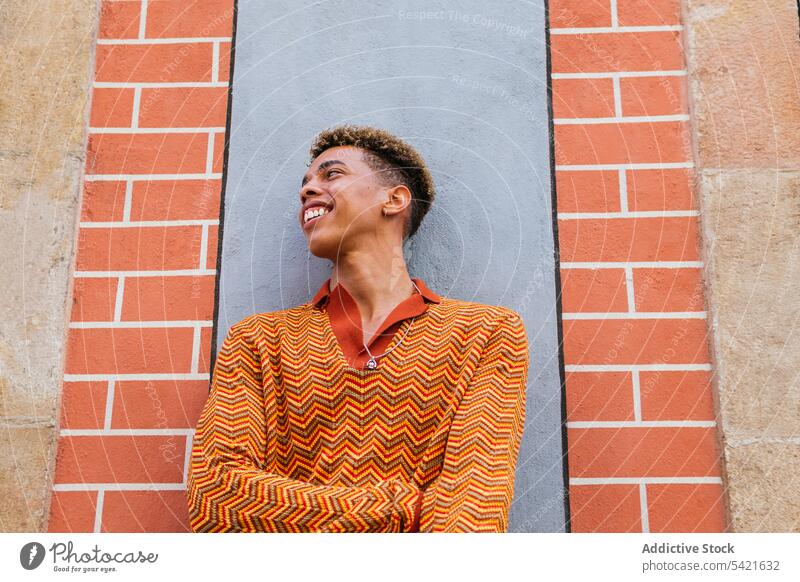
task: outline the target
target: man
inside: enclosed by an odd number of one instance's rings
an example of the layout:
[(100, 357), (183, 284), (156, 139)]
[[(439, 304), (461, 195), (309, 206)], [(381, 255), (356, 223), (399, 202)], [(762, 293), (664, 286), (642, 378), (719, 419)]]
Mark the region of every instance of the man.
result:
[(313, 255), (331, 260), (333, 272), (310, 301), (289, 309), (252, 315), (231, 327), (216, 359), (210, 394), (199, 419), (192, 449), (188, 486), (190, 521), (193, 531), (346, 532), (506, 532), (525, 411), (525, 391), (529, 360), (527, 336), (520, 316), (511, 309), (442, 297), (408, 274), (402, 251), (404, 241), (417, 231), (434, 198), (433, 182), (423, 160), (408, 144), (385, 131), (369, 127), (343, 126), (321, 132), (311, 147), (311, 163), (301, 182), (299, 221)]

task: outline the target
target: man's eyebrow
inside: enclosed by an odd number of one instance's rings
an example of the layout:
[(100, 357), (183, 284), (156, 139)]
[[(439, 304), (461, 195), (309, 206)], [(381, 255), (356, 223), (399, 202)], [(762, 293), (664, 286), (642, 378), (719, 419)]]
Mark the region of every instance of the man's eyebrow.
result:
[[(337, 160), (328, 160), (321, 163), (317, 169), (317, 173), (318, 173), (331, 166), (337, 164), (346, 165), (345, 161)], [(305, 175), (302, 180), (301, 187), (305, 185), (308, 181), (310, 179), (308, 175)]]

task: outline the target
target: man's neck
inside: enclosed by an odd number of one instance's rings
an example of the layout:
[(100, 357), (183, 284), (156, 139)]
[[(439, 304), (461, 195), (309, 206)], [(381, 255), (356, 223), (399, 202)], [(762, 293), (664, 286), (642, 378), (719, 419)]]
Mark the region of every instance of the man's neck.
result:
[(331, 277), (331, 290), (338, 284), (342, 284), (358, 305), (362, 318), (367, 321), (384, 318), (398, 304), (416, 291), (409, 275), (402, 253), (402, 247), (396, 247), (386, 254), (375, 253), (375, 249), (357, 250), (339, 256), (334, 265)]

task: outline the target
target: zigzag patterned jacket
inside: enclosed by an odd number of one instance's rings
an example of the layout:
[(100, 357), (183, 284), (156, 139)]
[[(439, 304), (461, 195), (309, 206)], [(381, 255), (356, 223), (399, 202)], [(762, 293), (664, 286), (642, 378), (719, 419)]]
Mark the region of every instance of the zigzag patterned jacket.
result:
[(527, 337), (521, 317), (511, 309), (443, 297), (417, 318), (404, 340), (381, 360), (377, 370), (351, 368), (338, 345), (326, 311), (309, 302), (289, 309), (252, 315), (231, 327), (217, 355), (208, 399), (201, 413), (193, 441), (187, 491), (191, 530), (198, 532), (502, 532), (508, 529), (508, 513), (513, 495), (515, 471), (525, 416), (525, 391), (529, 360)]

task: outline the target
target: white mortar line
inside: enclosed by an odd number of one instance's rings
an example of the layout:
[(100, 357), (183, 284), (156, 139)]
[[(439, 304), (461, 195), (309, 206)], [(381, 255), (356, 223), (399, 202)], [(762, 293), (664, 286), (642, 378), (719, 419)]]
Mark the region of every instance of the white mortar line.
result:
[(586, 429), (609, 429), (632, 428), (708, 428), (716, 426), (716, 421), (710, 421), (673, 420), (675, 421), (571, 421), (566, 423), (567, 428)]
[(699, 216), (699, 211), (695, 210), (675, 210), (653, 211), (626, 211), (617, 212), (594, 212), (572, 213), (560, 212), (557, 216), (559, 220), (580, 219), (605, 219), (628, 218), (661, 218), (684, 217), (692, 217)]
[(186, 220), (170, 220), (136, 221), (80, 222), (80, 228), (133, 228), (156, 227), (189, 226), (198, 226), (219, 225), (219, 219), (188, 219)]
[(629, 170), (653, 170), (676, 169), (683, 169), (694, 168), (693, 161), (684, 161), (682, 162), (664, 162), (642, 163), (595, 164), (559, 165), (555, 166), (557, 171), (606, 171), (613, 170), (617, 171), (622, 169)]
[(211, 174), (213, 171), (213, 163), (214, 149), (215, 135), (213, 132), (208, 134), (207, 149), (206, 169), (206, 173)]
[(96, 491), (100, 490), (113, 491), (148, 491), (171, 490), (184, 490), (186, 486), (182, 483), (60, 483), (53, 486), (53, 491)]
[(227, 81), (215, 82), (198, 81), (192, 82), (108, 82), (96, 81), (92, 84), (94, 88), (191, 88), (228, 87), (229, 83)]
[(138, 39), (144, 39), (146, 35), (146, 24), (147, 16), (148, 0), (141, 0), (141, 9), (139, 17), (140, 19), (139, 26), (139, 30)]
[(188, 482), (188, 471), (191, 460), (192, 445), (193, 439), (193, 435), (187, 434), (186, 438), (184, 462), (183, 481), (184, 486), (186, 486)]
[[(191, 373), (195, 374), (198, 373), (200, 352), (201, 328), (204, 326), (198, 325), (194, 327), (193, 336), (191, 361), (192, 362)], [(211, 327), (214, 322), (207, 322), (210, 324), (205, 327)]]
[(126, 277), (181, 276), (193, 276), (216, 275), (216, 269), (188, 269), (184, 270), (164, 270), (142, 271), (75, 271), (73, 277), (98, 278), (103, 278), (116, 277), (122, 275)]
[[(132, 205), (132, 200), (133, 180), (127, 180), (126, 183), (122, 222), (125, 223), (130, 222), (130, 218)], [(87, 224), (92, 224), (87, 222), (81, 222), (82, 227)]]
[(610, 8), (611, 24), (612, 28), (618, 28), (619, 26), (617, 0), (610, 0)]
[(595, 485), (618, 484), (722, 484), (721, 477), (605, 477), (585, 478), (571, 477), (569, 481), (571, 485)]
[(639, 422), (642, 420), (641, 407), (640, 375), (640, 371), (635, 369), (631, 371), (632, 379), (633, 403), (635, 421)]
[(113, 39), (98, 39), (97, 44), (102, 45), (137, 45), (160, 44), (184, 44), (228, 42), (232, 41), (231, 37), (181, 37), (159, 38), (145, 38), (141, 35), (139, 38)]
[(628, 205), (627, 173), (627, 169), (619, 169), (618, 172), (619, 192), (620, 202), (620, 212), (625, 213), (629, 212)]
[[(208, 230), (209, 222), (202, 225), (201, 233), (200, 252), (200, 258), (198, 268), (203, 270), (206, 266), (207, 260)], [(218, 224), (218, 220), (215, 222)]]
[(94, 533), (100, 533), (101, 529), (103, 508), (104, 504), (104, 495), (105, 491), (104, 488), (99, 488), (97, 496), (95, 517), (94, 521), (93, 530)]
[(69, 322), (69, 329), (96, 329), (119, 328), (131, 328), (135, 329), (144, 328), (187, 328), (191, 327), (196, 328), (209, 327), (213, 327), (213, 321), (195, 320), (177, 320), (173, 321), (123, 321)]
[[(114, 316), (114, 322), (120, 322), (124, 295), (125, 277), (126, 276), (122, 275), (118, 277), (118, 282), (115, 299)], [(70, 322), (73, 323), (79, 323), (77, 322)]]
[[(219, 42), (214, 42), (212, 49), (212, 75), (211, 82), (219, 82), (219, 62), (220, 46)], [(229, 40), (228, 38), (223, 40)]]
[(104, 429), (100, 430), (96, 429), (62, 429), (59, 436), (69, 436), (73, 437), (84, 436), (163, 436), (190, 435), (194, 433), (194, 429), (176, 429)]
[(637, 371), (642, 372), (665, 371), (710, 371), (712, 366), (708, 363), (698, 364), (685, 364), (581, 364), (565, 365), (565, 372), (622, 372)]
[(688, 73), (687, 69), (681, 69), (677, 70), (657, 70), (635, 71), (607, 71), (591, 72), (569, 73), (552, 73), (551, 79), (586, 79), (616, 77), (641, 77), (664, 76), (686, 76)]
[(69, 382), (102, 381), (114, 380), (119, 381), (178, 380), (209, 380), (211, 376), (207, 373), (198, 374), (184, 373), (134, 373), (130, 374), (114, 373), (108, 374), (64, 374), (64, 381)]
[(568, 312), (562, 314), (562, 320), (634, 320), (657, 319), (707, 319), (706, 311), (678, 312), (629, 312)]
[(682, 121), (689, 121), (689, 116), (685, 114), (674, 114), (668, 115), (614, 117), (575, 118), (554, 118), (553, 125), (585, 125), (608, 124), (637, 123), (652, 123)]
[(636, 312), (635, 297), (634, 289), (633, 270), (630, 266), (625, 266), (625, 272), (626, 292), (628, 307), (628, 312), (632, 313)]
[(647, 498), (646, 488), (646, 484), (640, 482), (638, 487), (639, 489), (639, 495), (641, 518), (642, 533), (649, 533), (649, 518)]
[(123, 181), (127, 180), (140, 181), (158, 181), (167, 180), (171, 181), (184, 180), (204, 180), (221, 179), (222, 173), (205, 174), (207, 173), (180, 173), (178, 174), (88, 174), (83, 178), (87, 181)]
[(560, 262), (560, 268), (565, 269), (622, 269), (626, 267), (636, 268), (703, 268), (703, 261), (627, 261), (623, 262), (615, 261), (605, 261), (603, 262)]
[(568, 35), (591, 34), (622, 33), (637, 33), (660, 32), (671, 32), (684, 30), (682, 25), (649, 25), (645, 26), (633, 26), (589, 27), (565, 28), (550, 28), (550, 35)]
[[(142, 91), (141, 87), (136, 87), (134, 90), (133, 102), (131, 120), (131, 128), (138, 128), (138, 122), (140, 110), (141, 92)], [(89, 128), (89, 132), (92, 133), (92, 128)]]
[(613, 90), (613, 94), (615, 110), (615, 115), (617, 118), (622, 117), (621, 90), (620, 83), (620, 79), (618, 75), (612, 76)]
[(112, 127), (108, 128), (94, 127), (87, 128), (90, 134), (121, 134), (130, 135), (153, 134), (212, 134), (216, 132), (224, 132), (226, 128), (217, 126), (203, 127), (161, 127), (157, 128), (147, 127), (135, 127)]
[(104, 430), (111, 430), (112, 424), (113, 407), (115, 398), (115, 380), (112, 379), (108, 381), (107, 396), (105, 409)]

